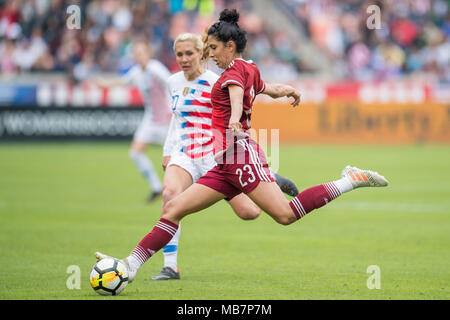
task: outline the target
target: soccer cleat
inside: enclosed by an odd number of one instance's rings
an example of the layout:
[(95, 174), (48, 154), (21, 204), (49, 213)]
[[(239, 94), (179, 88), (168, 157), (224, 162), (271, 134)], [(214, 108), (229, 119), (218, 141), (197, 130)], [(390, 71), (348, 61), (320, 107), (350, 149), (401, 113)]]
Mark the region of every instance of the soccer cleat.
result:
[(350, 166), (346, 166), (342, 171), (341, 176), (343, 177), (347, 177), (350, 181), (353, 187), (353, 188), (364, 187), (384, 187), (388, 185), (388, 180), (377, 172), (369, 170), (365, 170)]
[(155, 276), (151, 277), (151, 280), (176, 280), (180, 279), (180, 275), (177, 268), (177, 271), (175, 271), (170, 267), (163, 267), (159, 274)]
[(95, 255), (97, 262), (104, 259), (109, 258), (113, 258), (100, 252), (95, 252)]
[(275, 181), (282, 191), (290, 196), (294, 197), (298, 195), (299, 191), (295, 183), (289, 179), (282, 176), (274, 172), (272, 172), (275, 178)]
[(152, 192), (147, 199), (147, 203), (151, 203), (157, 199), (158, 197), (162, 195), (162, 191), (158, 191), (160, 192)]
[[(116, 259), (119, 260), (126, 266), (128, 273), (128, 282), (130, 283), (134, 280), (136, 276), (137, 270), (132, 270), (126, 258), (124, 259)], [(106, 258), (113, 258), (113, 257), (106, 255), (100, 252), (95, 252), (95, 256), (97, 260), (98, 261), (99, 261)]]

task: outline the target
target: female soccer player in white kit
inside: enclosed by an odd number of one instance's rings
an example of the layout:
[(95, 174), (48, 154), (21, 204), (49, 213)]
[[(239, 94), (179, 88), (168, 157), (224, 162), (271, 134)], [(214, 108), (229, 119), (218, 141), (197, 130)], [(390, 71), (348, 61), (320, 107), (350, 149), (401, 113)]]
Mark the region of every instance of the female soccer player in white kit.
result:
[(143, 118), (134, 135), (132, 143), (130, 148), (129, 155), (144, 178), (148, 181), (151, 191), (148, 201), (149, 203), (162, 194), (162, 184), (154, 168), (152, 161), (146, 156), (145, 152), (150, 144), (154, 144), (163, 145), (167, 134), (171, 117), (171, 111), (169, 105), (169, 98), (167, 88), (167, 82), (171, 72), (160, 62), (152, 58), (151, 48), (147, 41), (140, 40), (133, 43), (133, 58), (136, 63), (125, 75), (118, 79), (98, 79), (95, 83), (102, 87), (109, 87), (123, 85), (133, 85), (138, 88), (143, 98), (145, 110)]
[[(182, 70), (172, 75), (168, 81), (169, 92), (172, 98), (172, 109), (173, 113), (168, 134), (163, 149), (163, 167), (165, 171), (163, 183), (163, 205), (185, 190), (216, 165), (213, 153), (213, 140), (211, 126), (212, 107), (211, 100), (211, 89), (220, 76), (209, 70), (205, 70), (202, 64), (203, 48), (204, 44), (200, 35), (189, 33), (183, 33), (178, 36), (174, 43), (174, 50), (177, 62)], [(164, 266), (160, 273), (151, 279), (155, 280), (179, 279), (180, 275), (177, 266), (177, 257), (180, 226), (174, 237), (163, 249), (164, 257)], [(254, 219), (260, 215), (260, 209), (247, 196), (242, 193), (228, 202), (239, 217), (245, 220)], [(278, 176), (284, 182), (283, 187), (294, 189), (290, 193), (298, 193), (295, 184), (285, 178)]]

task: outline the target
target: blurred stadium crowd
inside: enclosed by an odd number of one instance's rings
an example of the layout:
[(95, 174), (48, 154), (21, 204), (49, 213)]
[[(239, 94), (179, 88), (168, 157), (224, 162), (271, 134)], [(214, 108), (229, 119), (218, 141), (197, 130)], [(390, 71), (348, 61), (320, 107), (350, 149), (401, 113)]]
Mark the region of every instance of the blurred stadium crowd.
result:
[[(394, 78), (405, 75), (429, 76), (434, 80), (450, 82), (450, 21), (449, 0), (407, 0), (357, 1), (347, 0), (343, 1), (321, 0), (317, 1), (297, 0), (284, 0), (290, 7), (291, 11), (302, 25), (316, 46), (326, 52), (329, 58), (335, 61), (336, 73), (348, 77), (362, 80)], [(381, 10), (381, 28), (372, 30), (367, 27), (367, 19), (369, 15), (366, 11), (367, 6), (376, 4)]]
[[(246, 56), (257, 62), (264, 76), (270, 78), (270, 73), (283, 74), (288, 79), (317, 71), (304, 60), (299, 59), (295, 52), (303, 43), (291, 41), (285, 33), (272, 28), (253, 12), (251, 1), (219, 0), (23, 0), (0, 0), (0, 69), (2, 74), (14, 74), (28, 72), (63, 72), (69, 74), (74, 81), (81, 81), (98, 72), (124, 72), (132, 66), (131, 53), (131, 43), (134, 38), (147, 38), (152, 44), (156, 57), (173, 71), (177, 70), (172, 48), (174, 38), (180, 33), (188, 31), (202, 33), (217, 18), (217, 14), (223, 7), (235, 7), (241, 12), (240, 24), (248, 31), (249, 41)], [(407, 76), (424, 78), (442, 82), (450, 82), (450, 17), (449, 2), (445, 0), (389, 0), (372, 2), (352, 0), (280, 0), (280, 4), (289, 9), (290, 18), (303, 26), (299, 32), (304, 32), (307, 39), (331, 61), (333, 66), (332, 74), (337, 78), (361, 80), (381, 80)], [(372, 3), (381, 7), (381, 29), (369, 30), (366, 25), (368, 14), (365, 9)], [(65, 26), (69, 14), (65, 11), (70, 4), (77, 4), (81, 9), (81, 29), (71, 30)]]

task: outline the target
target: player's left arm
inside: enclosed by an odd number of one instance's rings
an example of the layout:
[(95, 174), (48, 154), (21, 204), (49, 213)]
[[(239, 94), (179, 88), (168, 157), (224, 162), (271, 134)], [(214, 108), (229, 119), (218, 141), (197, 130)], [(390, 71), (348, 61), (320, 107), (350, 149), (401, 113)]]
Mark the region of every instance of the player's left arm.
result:
[(266, 83), (268, 82), (264, 83), (264, 89), (261, 93), (268, 95), (274, 99), (282, 97), (289, 97), (287, 98), (294, 97), (294, 101), (290, 104), (294, 107), (297, 106), (300, 102), (301, 93), (291, 86), (283, 84), (273, 83)]
[(242, 126), (240, 120), (242, 116), (243, 110), (243, 106), (244, 90), (241, 86), (237, 85), (230, 84), (228, 85), (231, 107), (231, 114), (228, 128), (232, 130), (232, 131), (236, 133), (242, 130)]

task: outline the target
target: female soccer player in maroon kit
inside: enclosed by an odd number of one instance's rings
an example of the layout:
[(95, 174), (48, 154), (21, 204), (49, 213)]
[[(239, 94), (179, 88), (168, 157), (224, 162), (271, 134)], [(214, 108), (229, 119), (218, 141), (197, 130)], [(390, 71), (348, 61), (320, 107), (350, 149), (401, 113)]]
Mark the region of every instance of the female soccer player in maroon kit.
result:
[[(225, 9), (221, 12), (219, 20), (208, 29), (208, 40), (209, 56), (216, 62), (217, 66), (225, 70), (212, 88), (212, 126), (214, 133), (214, 149), (217, 165), (182, 193), (164, 205), (161, 218), (150, 233), (143, 238), (129, 256), (122, 260), (129, 268), (129, 280), (133, 280), (139, 267), (156, 252), (169, 242), (177, 230), (179, 222), (187, 215), (204, 209), (223, 199), (231, 199), (242, 192), (246, 194), (265, 212), (277, 222), (284, 225), (291, 224), (313, 210), (321, 207), (343, 193), (359, 187), (378, 187), (387, 185), (388, 181), (376, 172), (348, 166), (342, 171), (340, 179), (306, 189), (291, 200), (287, 200), (276, 183), (268, 167), (264, 153), (257, 143), (249, 137), (247, 132), (250, 128), (252, 105), (257, 94), (265, 94), (275, 98), (284, 97), (293, 98), (291, 105), (295, 108), (300, 102), (300, 93), (291, 86), (280, 84), (271, 84), (262, 81), (258, 68), (252, 61), (244, 60), (242, 54), (246, 45), (246, 32), (237, 25), (239, 14), (234, 10)], [(96, 256), (99, 261), (107, 256), (97, 252)]]

